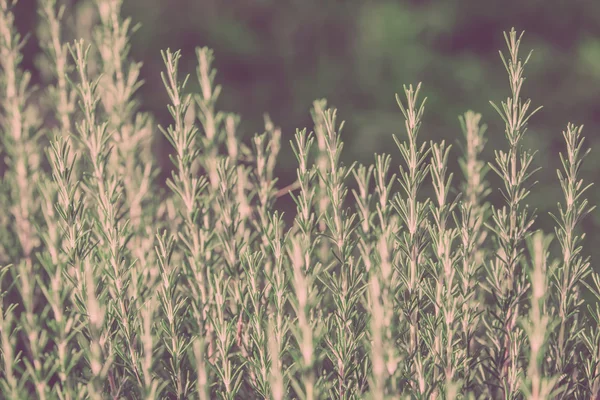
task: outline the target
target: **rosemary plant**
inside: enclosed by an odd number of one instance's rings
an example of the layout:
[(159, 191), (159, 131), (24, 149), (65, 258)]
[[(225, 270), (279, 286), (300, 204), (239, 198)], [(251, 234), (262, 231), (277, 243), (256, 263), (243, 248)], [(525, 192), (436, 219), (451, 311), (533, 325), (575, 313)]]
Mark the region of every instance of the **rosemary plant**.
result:
[[(121, 14), (122, 0), (91, 0), (96, 16), (85, 39), (79, 32), (91, 22), (79, 21), (75, 30), (67, 28), (71, 10), (58, 0), (39, 0), (40, 38), (46, 68), (40, 89), (30, 85), (30, 72), (21, 68), (23, 38), (14, 25), (14, 1), (0, 0), (0, 152), (6, 161), (0, 193), (0, 292), (0, 397), (8, 399), (275, 399), (584, 399), (600, 397), (600, 277), (582, 245), (581, 222), (595, 207), (583, 197), (590, 185), (581, 180), (582, 161), (588, 153), (580, 126), (568, 123), (563, 134), (566, 147), (558, 177), (564, 198), (558, 205), (553, 233), (534, 230), (536, 215), (528, 206), (529, 179), (535, 170), (534, 152), (523, 149), (523, 138), (532, 114), (530, 101), (522, 99), (524, 61), (519, 52), (523, 35), (513, 30), (505, 35), (509, 55), (500, 54), (509, 76), (510, 96), (495, 108), (504, 122), (507, 150), (497, 150), (491, 164), (482, 158), (487, 133), (480, 114), (469, 111), (459, 117), (462, 177), (457, 180), (451, 170), (454, 152), (448, 138), (440, 143), (419, 141), (420, 129), (427, 129), (422, 85), (408, 85), (397, 99), (404, 122), (402, 136), (394, 137), (400, 154), (376, 154), (372, 166), (343, 163), (342, 121), (324, 99), (312, 103), (313, 131), (298, 129), (290, 143), (297, 160), (296, 182), (280, 188), (275, 167), (285, 134), (265, 115), (264, 131), (242, 140), (240, 116), (219, 109), (220, 88), (210, 48), (195, 50), (197, 94), (180, 74), (181, 51), (162, 51), (165, 69), (162, 75), (172, 123), (155, 128), (152, 115), (139, 111), (140, 64), (130, 59), (130, 40), (136, 26)], [(170, 178), (161, 188), (151, 140), (161, 133), (171, 146)], [(487, 180), (488, 169), (498, 174), (505, 203), (492, 207), (487, 196), (495, 189)], [(279, 208), (279, 199), (291, 199), (296, 205), (289, 219)], [(401, 164), (398, 174), (392, 173), (395, 158)]]

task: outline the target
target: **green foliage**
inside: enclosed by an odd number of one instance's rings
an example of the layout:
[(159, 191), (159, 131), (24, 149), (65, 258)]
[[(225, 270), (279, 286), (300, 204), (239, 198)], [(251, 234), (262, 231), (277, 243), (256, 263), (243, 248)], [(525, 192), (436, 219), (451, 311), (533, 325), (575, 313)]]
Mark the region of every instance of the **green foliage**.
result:
[[(0, 198), (7, 215), (0, 216), (0, 392), (2, 398), (77, 399), (81, 398), (182, 399), (326, 399), (393, 398), (502, 399), (595, 398), (600, 395), (600, 306), (600, 279), (582, 248), (581, 220), (595, 208), (583, 197), (588, 188), (579, 175), (587, 151), (580, 126), (568, 123), (563, 135), (567, 147), (557, 176), (564, 198), (553, 215), (554, 237), (532, 227), (537, 214), (527, 206), (536, 154), (523, 148), (528, 122), (535, 112), (521, 93), (527, 59), (520, 58), (521, 37), (514, 29), (505, 35), (509, 55), (500, 55), (509, 76), (510, 96), (495, 107), (504, 123), (508, 151), (496, 151), (492, 164), (481, 159), (486, 140), (480, 114), (469, 111), (459, 117), (463, 135), (460, 180), (450, 173), (451, 145), (420, 140), (419, 133), (426, 116), (421, 84), (407, 86), (397, 102), (405, 122), (403, 135), (394, 136), (402, 164), (397, 174), (391, 172), (392, 155), (376, 153), (373, 165), (343, 163), (343, 123), (323, 99), (312, 103), (313, 130), (299, 129), (290, 144), (297, 160), (296, 182), (281, 189), (274, 172), (283, 134), (266, 115), (263, 133), (254, 135), (249, 146), (238, 138), (239, 116), (216, 110), (219, 94), (211, 49), (196, 49), (198, 93), (186, 91), (190, 76), (179, 77), (180, 51), (163, 50), (164, 71), (161, 78), (168, 95), (171, 124), (157, 128), (173, 147), (171, 174), (164, 189), (155, 180), (158, 168), (151, 152), (154, 121), (136, 105), (140, 66), (129, 59), (130, 19), (122, 19), (120, 0), (94, 0), (98, 16), (91, 44), (81, 39), (67, 44), (62, 26), (66, 11), (53, 0), (38, 1), (46, 34), (39, 37), (54, 82), (42, 92), (52, 101), (32, 102), (29, 74), (20, 67), (22, 42), (13, 24), (13, 2), (0, 0), (1, 112), (2, 153), (6, 160)], [(486, 179), (489, 169), (498, 175), (505, 204), (493, 207), (488, 199), (493, 187)], [(289, 195), (297, 208), (287, 223), (275, 200)], [(586, 286), (597, 299), (587, 303), (581, 295)], [(429, 198), (423, 188), (430, 183), (433, 190)]]

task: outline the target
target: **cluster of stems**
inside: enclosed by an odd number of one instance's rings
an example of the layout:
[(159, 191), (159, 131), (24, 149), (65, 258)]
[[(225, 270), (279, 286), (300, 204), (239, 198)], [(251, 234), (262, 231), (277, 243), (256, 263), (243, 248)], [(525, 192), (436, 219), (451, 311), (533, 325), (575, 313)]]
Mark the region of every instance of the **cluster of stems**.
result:
[[(21, 68), (23, 42), (14, 25), (13, 1), (0, 0), (0, 152), (6, 161), (1, 172), (0, 201), (6, 212), (0, 214), (0, 397), (10, 399), (237, 399), (506, 399), (597, 398), (600, 394), (600, 306), (585, 299), (585, 287), (600, 303), (600, 279), (582, 248), (581, 220), (595, 208), (583, 197), (589, 187), (581, 179), (585, 149), (581, 126), (568, 124), (563, 134), (566, 147), (557, 176), (564, 196), (558, 207), (554, 237), (533, 229), (535, 214), (526, 206), (534, 154), (521, 148), (528, 121), (535, 112), (521, 96), (525, 61), (519, 58), (520, 37), (514, 30), (505, 35), (509, 54), (501, 56), (509, 76), (511, 95), (496, 108), (504, 122), (508, 150), (495, 152), (494, 163), (483, 162), (486, 127), (472, 110), (459, 117), (463, 135), (460, 184), (451, 171), (452, 147), (445, 142), (420, 142), (419, 135), (425, 117), (420, 85), (404, 87), (405, 98), (396, 97), (404, 122), (404, 139), (394, 138), (399, 149), (400, 171), (394, 175), (392, 155), (376, 153), (373, 165), (345, 164), (338, 112), (321, 99), (312, 103), (313, 132), (298, 129), (290, 144), (298, 162), (295, 182), (280, 190), (275, 169), (284, 133), (265, 115), (264, 131), (242, 141), (238, 115), (217, 110), (219, 94), (211, 49), (196, 48), (196, 94), (180, 72), (181, 51), (163, 50), (163, 77), (172, 123), (155, 129), (151, 115), (139, 111), (137, 96), (141, 64), (130, 60), (131, 20), (121, 17), (122, 0), (92, 0), (95, 19), (86, 40), (74, 40), (65, 23), (69, 9), (60, 0), (38, 0), (42, 26), (39, 40), (44, 53), (44, 102), (33, 99), (29, 73)], [(158, 169), (151, 150), (153, 136), (160, 132), (171, 147), (169, 176), (164, 187), (157, 185)], [(489, 205), (488, 169), (499, 175), (505, 204), (497, 208)], [(289, 218), (278, 209), (280, 198), (295, 201), (295, 211)]]

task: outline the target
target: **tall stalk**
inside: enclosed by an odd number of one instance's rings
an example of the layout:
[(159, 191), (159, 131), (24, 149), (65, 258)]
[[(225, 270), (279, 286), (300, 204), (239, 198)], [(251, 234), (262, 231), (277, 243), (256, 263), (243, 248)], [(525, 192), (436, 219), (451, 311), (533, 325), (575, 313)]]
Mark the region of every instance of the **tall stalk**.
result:
[(500, 52), (501, 58), (508, 73), (511, 95), (499, 106), (491, 103), (505, 123), (505, 135), (509, 145), (509, 151), (495, 151), (495, 164), (489, 165), (502, 180), (504, 187), (501, 191), (506, 201), (506, 206), (492, 209), (492, 218), (491, 229), (494, 233), (498, 255), (487, 264), (486, 288), (495, 299), (495, 303), (489, 311), (488, 318), (484, 319), (488, 335), (489, 377), (493, 393), (508, 399), (517, 398), (520, 377), (523, 372), (522, 358), (523, 354), (524, 332), (516, 323), (523, 313), (523, 303), (528, 287), (522, 265), (522, 255), (524, 242), (535, 219), (535, 214), (529, 211), (524, 202), (529, 193), (526, 184), (533, 172), (530, 167), (533, 160), (533, 152), (521, 149), (521, 141), (527, 129), (527, 122), (541, 107), (529, 112), (531, 100), (522, 101), (521, 90), (524, 82), (523, 71), (531, 54), (524, 60), (519, 59), (519, 49), (523, 33), (518, 36), (513, 28), (505, 37), (508, 50), (508, 58)]
[(420, 349), (422, 345), (420, 315), (425, 311), (421, 303), (424, 297), (421, 285), (421, 281), (424, 275), (425, 253), (428, 241), (427, 220), (429, 208), (429, 199), (422, 201), (418, 200), (419, 190), (429, 171), (430, 166), (426, 162), (430, 149), (425, 142), (419, 145), (417, 140), (422, 121), (426, 98), (419, 104), (418, 96), (421, 88), (420, 84), (414, 89), (412, 85), (404, 88), (406, 99), (406, 105), (404, 105), (397, 94), (396, 99), (405, 119), (405, 127), (408, 141), (401, 142), (394, 136), (397, 145), (405, 165), (400, 168), (399, 181), (402, 187), (404, 196), (396, 195), (393, 205), (398, 213), (402, 222), (398, 245), (402, 253), (401, 263), (398, 271), (403, 287), (400, 293), (400, 306), (404, 313), (409, 325), (408, 334), (407, 352), (406, 356), (410, 361), (406, 372), (408, 376), (411, 391), (420, 397), (426, 397), (432, 389), (426, 379), (431, 364), (425, 363)]

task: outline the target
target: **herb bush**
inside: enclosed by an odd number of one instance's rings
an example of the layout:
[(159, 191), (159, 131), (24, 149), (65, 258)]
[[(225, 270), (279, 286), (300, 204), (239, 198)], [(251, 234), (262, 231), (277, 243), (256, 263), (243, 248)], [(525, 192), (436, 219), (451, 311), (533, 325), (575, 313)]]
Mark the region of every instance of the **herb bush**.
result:
[[(490, 163), (481, 159), (486, 129), (479, 114), (469, 111), (459, 118), (463, 134), (460, 157), (463, 176), (454, 178), (446, 166), (454, 152), (449, 144), (420, 142), (418, 136), (425, 113), (421, 85), (406, 87), (397, 101), (406, 124), (396, 138), (401, 169), (393, 174), (390, 154), (377, 154), (371, 166), (340, 163), (342, 124), (324, 99), (313, 102), (313, 128), (298, 130), (290, 143), (298, 160), (297, 182), (280, 190), (274, 173), (282, 132), (265, 116), (265, 130), (245, 145), (236, 135), (239, 117), (216, 109), (221, 86), (216, 85), (212, 50), (196, 49), (198, 94), (185, 91), (188, 78), (178, 76), (179, 52), (163, 51), (164, 80), (173, 124), (159, 129), (172, 145), (173, 170), (165, 188), (159, 184), (151, 143), (157, 127), (151, 116), (140, 111), (135, 97), (141, 65), (130, 60), (128, 38), (132, 31), (131, 21), (120, 16), (121, 0), (94, 0), (100, 18), (89, 39), (65, 43), (66, 9), (53, 0), (38, 1), (43, 24), (39, 39), (52, 85), (32, 88), (29, 72), (20, 67), (23, 40), (14, 27), (13, 1), (0, 0), (1, 139), (4, 164), (0, 197), (4, 212), (0, 214), (0, 355), (0, 392), (5, 399), (163, 399), (285, 399), (419, 398), (588, 399), (600, 396), (600, 308), (583, 300), (585, 289), (600, 300), (600, 281), (582, 247), (578, 224), (592, 209), (584, 194), (589, 185), (577, 176), (587, 151), (581, 127), (568, 123), (563, 132), (566, 151), (557, 178), (564, 194), (552, 216), (538, 216), (526, 203), (535, 172), (535, 153), (520, 146), (529, 121), (538, 109), (521, 96), (528, 57), (520, 57), (521, 33), (505, 33), (507, 51), (500, 54), (509, 78), (509, 97), (493, 106), (505, 124), (506, 150), (498, 150)], [(289, 224), (275, 206), (276, 198), (290, 195), (298, 210)], [(556, 220), (554, 234), (533, 230), (537, 217)], [(505, 203), (496, 207), (485, 200), (492, 190), (501, 190)], [(498, 175), (503, 185), (493, 189), (485, 178), (488, 172)], [(432, 184), (433, 196), (426, 199), (420, 188)]]

